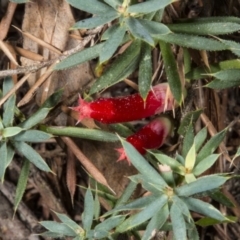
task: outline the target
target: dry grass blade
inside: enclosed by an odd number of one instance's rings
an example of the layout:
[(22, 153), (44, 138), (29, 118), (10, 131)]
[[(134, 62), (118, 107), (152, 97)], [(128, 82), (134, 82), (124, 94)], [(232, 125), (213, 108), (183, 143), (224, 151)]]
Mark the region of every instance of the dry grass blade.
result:
[(9, 46), (13, 47), (13, 48), (16, 52), (18, 54), (23, 57), (27, 58), (34, 61), (43, 61), (44, 59), (45, 58), (41, 55), (33, 52), (26, 49), (21, 48), (19, 47), (13, 46), (8, 43), (5, 43), (5, 45), (11, 47)]
[(71, 197), (72, 205), (74, 205), (74, 196), (76, 189), (76, 164), (75, 157), (69, 149), (68, 147), (68, 152), (67, 157), (68, 155), (67, 161), (66, 178), (67, 186)]
[(0, 104), (0, 108), (2, 104), (6, 101), (7, 101), (7, 99), (19, 89), (29, 77), (31, 74), (30, 72), (29, 74), (28, 74), (25, 76), (18, 82), (17, 83), (2, 99), (1, 97)]
[[(163, 112), (165, 112), (168, 106), (168, 100), (171, 96), (172, 98), (172, 94), (170, 90), (170, 86), (168, 86), (167, 89), (165, 97), (164, 105), (164, 109)], [(174, 104), (172, 108), (173, 117), (175, 118), (175, 111)]]
[(37, 90), (43, 83), (52, 73), (53, 72), (53, 68), (57, 62), (55, 62), (55, 63), (51, 65), (48, 69), (38, 80), (27, 93), (23, 98), (18, 104), (17, 106), (19, 107), (22, 106), (30, 101), (34, 95)]
[(2, 50), (9, 59), (9, 60), (15, 64), (16, 66), (20, 66), (19, 65), (16, 60), (12, 52), (13, 48), (10, 48), (10, 46), (5, 44), (1, 39), (0, 42), (0, 49), (2, 49)]
[(69, 34), (69, 38), (70, 37), (74, 39), (81, 40), (84, 38), (80, 36), (72, 33), (73, 34)]
[(61, 51), (50, 44), (44, 41), (43, 40), (36, 37), (29, 33), (23, 31), (15, 26), (12, 27), (16, 28), (19, 31), (25, 36), (36, 42), (40, 45), (48, 49), (53, 52), (58, 54), (61, 55), (62, 53)]
[(2, 40), (6, 38), (11, 22), (15, 11), (17, 6), (17, 4), (12, 2), (9, 2), (7, 10), (5, 15), (2, 19), (0, 25), (0, 40)]
[(134, 89), (134, 90), (139, 91), (138, 85), (131, 80), (129, 79), (125, 79), (124, 82), (129, 86)]
[(206, 51), (205, 50), (201, 50), (203, 51), (200, 51), (200, 54), (203, 61), (205, 65), (209, 70), (210, 68), (210, 67), (208, 59), (208, 55)]
[(216, 230), (217, 234), (218, 232), (219, 239), (226, 240), (232, 240), (227, 234), (225, 230), (224, 232), (224, 230), (221, 226), (216, 224), (217, 225), (213, 225), (213, 226)]
[(95, 180), (107, 187), (115, 194), (115, 193), (111, 187), (109, 185), (106, 179), (103, 175), (91, 162), (82, 152), (78, 147), (70, 138), (66, 137), (62, 137), (62, 139), (64, 142), (74, 154), (84, 167)]

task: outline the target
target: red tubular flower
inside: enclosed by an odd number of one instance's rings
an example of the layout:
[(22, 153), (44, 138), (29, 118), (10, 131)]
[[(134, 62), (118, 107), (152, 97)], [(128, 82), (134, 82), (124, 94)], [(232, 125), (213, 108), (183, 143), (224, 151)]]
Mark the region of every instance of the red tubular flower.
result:
[(142, 98), (139, 93), (123, 97), (115, 98), (100, 98), (95, 101), (89, 102), (84, 101), (80, 96), (79, 101), (79, 106), (71, 108), (74, 110), (79, 112), (79, 121), (85, 118), (92, 118), (100, 122), (108, 124), (115, 123), (127, 122), (137, 120), (151, 116), (157, 114), (166, 110), (170, 110), (174, 108), (174, 99), (170, 91), (168, 83), (163, 83), (155, 86), (152, 89), (149, 93), (145, 102)]
[[(171, 132), (172, 126), (171, 122), (168, 118), (164, 117), (158, 117), (150, 122), (150, 123), (146, 125), (133, 135), (129, 136), (126, 140), (134, 146), (139, 152), (139, 153), (144, 154), (146, 153), (146, 149), (156, 149), (160, 147), (164, 142), (166, 138), (169, 134)], [(116, 149), (120, 154), (120, 158), (116, 161), (120, 161), (127, 160), (130, 166), (130, 161), (127, 157), (123, 148), (118, 148), (120, 149)]]

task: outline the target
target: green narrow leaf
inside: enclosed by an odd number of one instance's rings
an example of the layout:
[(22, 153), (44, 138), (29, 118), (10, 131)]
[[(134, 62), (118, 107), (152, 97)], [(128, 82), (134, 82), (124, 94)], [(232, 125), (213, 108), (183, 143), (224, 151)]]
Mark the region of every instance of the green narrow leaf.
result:
[(92, 231), (88, 232), (86, 237), (88, 238), (86, 239), (108, 239), (107, 237), (111, 236), (110, 235), (110, 233), (105, 230), (99, 229), (98, 230), (94, 230), (92, 233)]
[(62, 70), (68, 68), (70, 68), (85, 62), (98, 57), (102, 48), (104, 43), (100, 43), (82, 50), (66, 58), (56, 65), (54, 69), (57, 70)]
[(189, 126), (185, 136), (183, 140), (182, 155), (185, 159), (187, 155), (190, 150), (191, 147), (194, 140), (194, 132), (192, 124), (190, 125)]
[(232, 160), (232, 162), (231, 165), (237, 157), (240, 156), (240, 148), (239, 146)]
[(194, 141), (186, 156), (185, 163), (185, 168), (188, 170), (192, 170), (195, 164), (196, 156), (195, 142)]
[(201, 161), (194, 167), (193, 172), (194, 175), (197, 176), (201, 174), (211, 167), (214, 164), (221, 154), (212, 154), (210, 155)]
[(207, 137), (207, 127), (204, 127), (204, 128), (200, 130), (197, 134), (194, 139), (196, 150), (196, 152), (198, 152), (200, 148), (201, 148)]
[(186, 184), (175, 189), (176, 192), (178, 196), (183, 196), (185, 197), (193, 195), (199, 193), (207, 191), (213, 189), (217, 188), (225, 183), (229, 178), (227, 177), (215, 175), (208, 175), (210, 176), (206, 176), (198, 178), (197, 180), (188, 184)]
[(240, 18), (236, 17), (228, 16), (219, 17), (211, 16), (212, 17), (207, 17), (195, 18), (194, 21), (197, 22), (203, 23), (206, 22), (217, 22), (228, 23), (228, 22), (239, 23), (240, 25)]
[(94, 200), (94, 218), (97, 219), (101, 216), (100, 215), (101, 208), (98, 196), (97, 189), (96, 190)]
[(172, 93), (176, 101), (177, 101), (180, 105), (183, 99), (182, 98), (183, 93), (182, 92), (182, 88), (181, 81), (179, 76), (177, 67), (174, 55), (173, 56), (172, 50), (170, 44), (166, 43), (163, 41), (159, 41), (162, 56), (164, 64), (168, 82)]
[(223, 43), (213, 39), (199, 36), (185, 34), (171, 33), (170, 34), (162, 35), (155, 34), (153, 37), (164, 42), (178, 45), (183, 47), (196, 49), (198, 50), (217, 51), (227, 50), (228, 47)]
[(230, 208), (234, 207), (234, 204), (220, 191), (222, 190), (215, 190), (217, 191), (212, 192), (214, 191), (210, 191), (208, 194), (211, 198), (220, 203)]
[(185, 115), (183, 119), (181, 119), (181, 123), (179, 128), (178, 131), (179, 134), (185, 136), (186, 132), (188, 131), (189, 127), (192, 123), (192, 126), (197, 120), (202, 112), (202, 110), (200, 109), (195, 111), (189, 112)]
[(85, 195), (84, 202), (84, 210), (82, 218), (82, 221), (83, 227), (85, 231), (89, 231), (91, 228), (93, 220), (94, 214), (94, 202), (92, 193), (90, 189), (88, 188)]
[(158, 196), (152, 195), (149, 196), (145, 196), (137, 199), (133, 201), (128, 203), (125, 205), (120, 205), (116, 207), (112, 210), (103, 215), (105, 216), (108, 215), (115, 213), (122, 211), (135, 210), (144, 209), (146, 205), (150, 204), (156, 200), (157, 200)]
[(218, 133), (209, 140), (201, 149), (196, 159), (196, 163), (198, 163), (208, 156), (214, 152), (223, 140), (226, 134), (227, 130), (228, 129), (225, 129)]
[(41, 108), (47, 108), (51, 109), (55, 107), (58, 104), (62, 97), (64, 89), (62, 88), (56, 91), (47, 98), (46, 101), (42, 104)]
[(193, 220), (190, 212), (188, 208), (188, 207), (183, 200), (176, 195), (175, 194), (172, 198), (172, 202), (178, 207), (180, 211), (187, 221), (188, 223), (193, 222)]
[(118, 8), (122, 5), (122, 1), (120, 0), (104, 0), (105, 4), (106, 3), (115, 9), (118, 10)]
[(27, 185), (28, 178), (30, 166), (30, 162), (29, 161), (25, 159), (23, 163), (23, 164), (18, 181), (16, 191), (16, 193), (14, 201), (14, 211), (15, 213), (17, 209), (19, 204), (22, 199), (24, 193)]
[(0, 163), (0, 177), (2, 184), (4, 180), (5, 171), (7, 167), (7, 156), (8, 152), (7, 150), (7, 146), (6, 142), (0, 142), (0, 154), (1, 158)]
[(154, 216), (156, 212), (164, 206), (167, 202), (167, 196), (165, 195), (161, 195), (153, 202), (145, 206), (145, 208), (140, 212), (136, 214), (131, 216), (127, 219), (121, 224), (117, 227), (116, 231), (119, 232), (124, 232), (129, 230), (143, 223)]
[(215, 77), (216, 79), (212, 81), (208, 84), (206, 86), (210, 88), (216, 89), (220, 89), (227, 88), (240, 85), (240, 78), (239, 73), (240, 75), (240, 69), (228, 69), (213, 73), (208, 75)]
[(42, 142), (46, 141), (52, 137), (54, 137), (50, 134), (46, 133), (42, 131), (36, 130), (29, 130), (22, 132), (16, 135), (12, 138), (15, 141), (32, 142)]
[(120, 139), (122, 143), (124, 149), (127, 156), (136, 169), (145, 176), (148, 176), (149, 180), (150, 180), (154, 183), (157, 183), (161, 189), (161, 187), (166, 187), (167, 185), (158, 172), (145, 160), (142, 156), (131, 144), (124, 140)]
[(171, 167), (172, 171), (173, 171), (181, 175), (184, 175), (185, 174), (185, 170), (182, 164), (179, 163), (179, 162), (172, 158), (167, 156), (167, 155), (156, 153), (157, 154), (153, 153), (152, 153), (155, 157), (161, 164), (165, 164)]
[(138, 19), (138, 21), (150, 34), (151, 35), (157, 34), (156, 33), (160, 35), (161, 34), (169, 34), (171, 31), (170, 30), (166, 25), (159, 22), (152, 21), (145, 19)]
[[(7, 168), (10, 164), (12, 160), (15, 153), (14, 149), (8, 144), (7, 147), (7, 158), (4, 157), (4, 154), (3, 152), (3, 156), (0, 149), (0, 155), (2, 160), (2, 164), (0, 168), (0, 179), (2, 183), (4, 180), (4, 178), (5, 172)], [(4, 158), (5, 158), (6, 161), (4, 161)]]
[(137, 184), (137, 183), (131, 181), (125, 189), (120, 198), (119, 197), (115, 205), (115, 207), (116, 207), (126, 204), (126, 203), (130, 198), (135, 190), (136, 190)]
[(206, 75), (210, 73), (214, 73), (215, 72), (220, 71), (220, 66), (217, 64), (212, 64), (214, 65), (209, 65), (210, 69), (205, 66), (197, 67), (193, 69), (189, 72), (186, 73), (185, 76), (187, 79), (196, 80), (206, 78)]
[[(148, 14), (153, 14), (154, 13), (153, 19), (154, 21), (158, 22), (162, 22), (165, 11), (164, 10), (166, 9), (163, 8), (156, 11), (156, 12), (152, 12)], [(151, 18), (148, 20), (152, 20)]]
[(128, 136), (133, 134), (134, 133), (132, 129), (131, 128), (133, 127), (126, 123), (122, 124), (117, 123), (119, 124), (111, 124), (107, 125), (109, 126), (111, 131), (116, 133), (125, 138), (129, 137)]
[(237, 56), (239, 57), (240, 55), (240, 44), (234, 41), (226, 40), (222, 39), (218, 39), (221, 43), (225, 44), (225, 45), (227, 48), (229, 50)]
[(156, 0), (151, 0), (149, 1), (137, 4), (132, 5), (128, 7), (128, 12), (131, 13), (148, 13), (156, 11), (160, 9), (162, 9), (173, 2), (175, 1), (173, 0), (160, 0), (162, 1)]
[(125, 22), (129, 30), (133, 36), (137, 39), (139, 39), (146, 42), (147, 43), (152, 46), (154, 46), (154, 41), (151, 36), (149, 32), (145, 28), (138, 20), (139, 19), (132, 18), (130, 17), (126, 19)]
[(145, 101), (151, 88), (152, 72), (152, 61), (151, 50), (151, 46), (145, 43), (143, 43), (141, 53), (141, 55), (139, 67), (139, 79), (138, 77), (139, 90), (140, 94)]
[(240, 80), (240, 69), (225, 69), (227, 70), (223, 70), (215, 73), (209, 74), (209, 75), (214, 77), (220, 80), (227, 81), (233, 81)]
[(4, 129), (4, 125), (3, 127), (1, 116), (0, 117), (0, 142), (2, 139), (2, 130)]
[(50, 111), (60, 100), (62, 96), (63, 90), (64, 89), (61, 89), (55, 92), (51, 95), (47, 99), (43, 104), (40, 109), (36, 112), (30, 117), (19, 125), (19, 127), (21, 127), (27, 129), (31, 128), (42, 121), (43, 120), (44, 120)]
[[(85, 239), (94, 239), (94, 230), (90, 230), (86, 232), (84, 240)], [(105, 234), (106, 236), (106, 231), (102, 231), (101, 234)]]
[(176, 155), (176, 160), (181, 164), (184, 166), (185, 162), (185, 160), (181, 155), (177, 154)]
[[(120, 26), (119, 24), (115, 24), (111, 26), (107, 29), (106, 30), (102, 35), (101, 38), (102, 41), (106, 40), (112, 37), (112, 36)], [(123, 27), (122, 25), (121, 27)]]
[(118, 27), (114, 28), (112, 32), (112, 34), (104, 44), (100, 52), (99, 59), (100, 64), (110, 59), (113, 55), (119, 46), (121, 44), (125, 34), (126, 30), (124, 26), (119, 26), (118, 24)]
[(118, 17), (118, 13), (117, 12), (112, 10), (111, 12), (108, 12), (103, 15), (99, 16), (93, 17), (76, 22), (71, 28), (71, 30), (82, 29), (90, 29), (95, 28), (97, 27), (105, 24), (112, 21)]
[(187, 232), (186, 225), (182, 212), (178, 205), (174, 202), (173, 202), (170, 209), (170, 214), (172, 225), (173, 232), (175, 239), (184, 240), (188, 239), (187, 238), (187, 235), (186, 230)]
[(55, 233), (48, 231), (41, 233), (42, 238), (43, 237), (50, 238), (63, 238), (64, 236), (63, 235), (59, 233)]
[(69, 227), (71, 229), (77, 234), (82, 233), (84, 231), (77, 223), (70, 219), (67, 215), (58, 213), (56, 212), (54, 212), (58, 217), (61, 221), (63, 223)]
[(184, 72), (187, 73), (190, 71), (191, 71), (191, 69), (192, 61), (191, 56), (188, 49), (184, 48), (183, 49), (184, 65)]
[(168, 204), (165, 204), (152, 218), (149, 222), (142, 238), (142, 240), (148, 240), (152, 239), (153, 236), (160, 230), (163, 225), (167, 220), (169, 216), (169, 213)]
[(196, 226), (194, 222), (189, 223), (187, 224), (188, 238), (192, 240), (198, 240), (200, 239), (199, 236)]
[[(107, 200), (108, 200), (111, 205), (112, 205), (117, 201), (117, 197), (115, 195), (114, 196), (112, 191), (111, 191), (105, 186), (95, 181), (97, 180), (94, 179), (90, 177), (92, 176), (89, 176), (89, 180), (90, 180), (89, 184), (90, 186), (94, 186), (94, 185), (96, 186), (96, 190), (94, 189), (92, 189), (92, 192), (96, 191), (95, 192), (99, 195), (97, 196), (102, 197)], [(87, 188), (81, 187), (85, 189)]]
[(196, 222), (196, 224), (202, 227), (206, 227), (211, 226), (216, 224), (227, 223), (232, 223), (237, 221), (237, 217), (230, 216), (229, 215), (227, 219), (226, 217), (224, 221), (220, 221), (209, 217), (206, 217), (202, 218)]
[(33, 127), (37, 124), (39, 123), (46, 118), (46, 117), (50, 111), (52, 109), (46, 108), (42, 108), (40, 109), (36, 112), (23, 122), (18, 125), (20, 127), (25, 129), (29, 129)]
[(140, 51), (141, 47), (141, 42), (137, 40), (136, 40), (132, 42), (132, 44), (123, 52), (125, 53), (121, 54), (112, 64), (110, 69), (109, 67), (100, 78), (98, 78), (91, 88), (90, 93), (91, 94), (93, 94), (102, 90), (122, 80), (132, 73), (136, 68), (137, 66)]
[(46, 163), (42, 158), (32, 147), (27, 144), (23, 142), (19, 142), (15, 141), (17, 142), (13, 142), (13, 144), (17, 151), (24, 156), (38, 168), (41, 170), (48, 172), (51, 172), (51, 170)]
[(3, 96), (4, 96), (14, 87), (14, 83), (12, 77), (10, 76), (8, 76), (4, 78), (2, 92)]
[(66, 1), (74, 7), (84, 11), (87, 12), (98, 15), (102, 15), (109, 11), (112, 11), (112, 8), (105, 4), (97, 0), (87, 0), (89, 1), (83, 0), (68, 0)]
[(16, 98), (16, 95), (15, 94), (11, 96), (4, 105), (3, 121), (2, 122), (5, 127), (9, 127), (13, 125), (14, 114)]
[(84, 240), (85, 238), (85, 236), (83, 235), (79, 235), (77, 236), (72, 240)]
[(200, 22), (192, 20), (191, 21), (184, 23), (168, 24), (167, 27), (172, 31), (178, 33), (192, 34), (201, 35), (220, 35), (229, 34), (240, 30), (240, 24), (231, 22), (222, 22), (209, 20), (209, 21)]
[[(137, 174), (139, 175), (136, 175), (129, 177), (131, 181), (141, 184), (143, 188), (150, 192), (154, 195), (154, 194), (157, 195), (159, 194), (159, 191), (163, 191), (163, 189), (162, 185), (160, 185), (148, 176), (146, 175)], [(167, 183), (164, 178), (163, 178), (161, 174), (160, 175), (164, 181), (167, 185)]]
[(177, 187), (176, 186), (175, 181), (175, 175), (173, 171), (169, 171), (165, 172), (164, 171), (160, 173), (162, 177), (168, 185), (169, 186), (173, 188)]
[(238, 80), (229, 80), (229, 81), (214, 79), (216, 80), (214, 80), (204, 86), (212, 89), (224, 89), (234, 87), (236, 87), (240, 85), (240, 79)]
[[(65, 237), (63, 236), (75, 237), (76, 235), (76, 233), (70, 228), (66, 225), (65, 224), (52, 221), (44, 221), (40, 222), (41, 225), (47, 229), (52, 233), (60, 234), (57, 236)], [(55, 236), (54, 234), (53, 236)]]
[(233, 59), (229, 60), (221, 61), (216, 65), (219, 66), (219, 70), (234, 69), (239, 69), (240, 67), (240, 60), (238, 59)]
[(221, 212), (214, 207), (210, 204), (202, 201), (198, 199), (187, 197), (189, 198), (182, 198), (183, 200), (190, 210), (204, 215), (215, 219), (220, 221), (224, 221), (226, 219), (225, 216), (222, 215)]
[(196, 177), (192, 174), (194, 173), (187, 173), (185, 176), (185, 180), (187, 184), (192, 182), (196, 181)]
[(4, 128), (2, 134), (3, 137), (6, 138), (14, 136), (18, 134), (24, 130), (23, 128), (17, 127), (6, 127), (8, 128)]
[(115, 134), (108, 132), (96, 129), (91, 129), (76, 127), (50, 127), (43, 125), (40, 128), (41, 130), (54, 135), (59, 136), (63, 136), (76, 137), (80, 138), (93, 140), (110, 142), (114, 142), (119, 141), (118, 137)]
[(102, 222), (97, 225), (94, 229), (95, 231), (98, 230), (103, 230), (107, 232), (109, 233), (107, 234), (110, 234), (109, 231), (121, 224), (124, 221), (125, 217), (125, 216), (120, 215), (118, 216), (113, 216), (107, 219), (106, 219)]

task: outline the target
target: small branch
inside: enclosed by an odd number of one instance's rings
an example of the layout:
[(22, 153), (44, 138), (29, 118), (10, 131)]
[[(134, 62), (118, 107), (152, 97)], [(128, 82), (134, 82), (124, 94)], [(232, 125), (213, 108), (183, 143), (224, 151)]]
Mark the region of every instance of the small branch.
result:
[(42, 68), (52, 65), (55, 62), (60, 61), (77, 52), (83, 49), (95, 36), (93, 34), (92, 36), (88, 36), (81, 41), (81, 43), (74, 48), (66, 51), (62, 55), (57, 58), (42, 62), (37, 64), (21, 67), (20, 67), (16, 69), (11, 69), (0, 71), (0, 79), (5, 77), (8, 76), (20, 74), (23, 74), (31, 72), (35, 72)]

